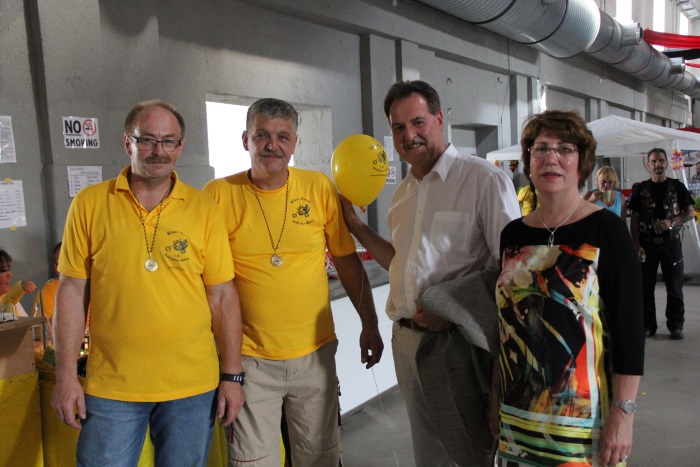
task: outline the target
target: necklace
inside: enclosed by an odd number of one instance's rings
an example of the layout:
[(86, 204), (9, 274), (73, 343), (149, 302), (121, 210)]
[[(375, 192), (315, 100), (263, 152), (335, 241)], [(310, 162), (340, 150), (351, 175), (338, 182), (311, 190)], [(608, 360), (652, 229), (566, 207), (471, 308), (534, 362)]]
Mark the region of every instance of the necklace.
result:
[(285, 208), (282, 228), (276, 245), (275, 245), (270, 228), (269, 223), (268, 222), (254, 183), (252, 177), (252, 171), (248, 170), (247, 176), (251, 183), (253, 192), (260, 208), (264, 219), (273, 250), (273, 254), (269, 262), (275, 267), (280, 267), (283, 263), (283, 258), (276, 253), (279, 247), (286, 223), (289, 189), (289, 172), (287, 172), (287, 178), (285, 182)]
[(537, 209), (541, 222), (545, 229), (550, 233), (550, 237), (548, 241), (548, 246), (554, 246), (554, 236), (557, 229), (573, 216), (576, 211), (580, 205), (583, 197), (580, 197), (579, 201), (573, 211), (552, 230), (548, 228), (544, 221), (540, 208)]
[(152, 254), (156, 237), (162, 207), (163, 203), (169, 194), (172, 187), (172, 181), (170, 186), (161, 200), (158, 205), (157, 219), (152, 240), (149, 248), (146, 228), (142, 210), (144, 209), (137, 196), (129, 178), (128, 180), (129, 187), (139, 206), (139, 217), (143, 230), (148, 258), (144, 264), (145, 269), (150, 272), (155, 272), (158, 268), (158, 264), (156, 260), (152, 258)]

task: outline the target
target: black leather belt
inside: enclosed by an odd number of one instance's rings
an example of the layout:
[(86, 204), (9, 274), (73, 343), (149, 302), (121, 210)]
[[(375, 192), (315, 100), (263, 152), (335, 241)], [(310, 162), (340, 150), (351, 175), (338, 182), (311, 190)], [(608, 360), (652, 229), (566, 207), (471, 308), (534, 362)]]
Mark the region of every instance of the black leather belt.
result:
[(428, 329), (419, 325), (412, 320), (413, 319), (405, 318), (400, 318), (398, 321), (399, 325), (402, 327), (408, 328), (416, 332), (424, 332), (428, 331)]
[(653, 237), (639, 240), (641, 243), (645, 243), (655, 245), (662, 245), (668, 242), (673, 240), (680, 239), (680, 234), (673, 232), (669, 235), (657, 237)]

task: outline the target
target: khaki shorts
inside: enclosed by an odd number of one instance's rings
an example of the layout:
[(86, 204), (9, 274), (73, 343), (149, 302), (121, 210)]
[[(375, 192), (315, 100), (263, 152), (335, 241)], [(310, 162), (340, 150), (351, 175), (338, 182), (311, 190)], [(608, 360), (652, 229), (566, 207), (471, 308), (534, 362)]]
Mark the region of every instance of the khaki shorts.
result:
[(338, 342), (332, 341), (308, 355), (294, 359), (276, 361), (247, 356), (243, 356), (243, 368), (246, 374), (244, 389), (246, 401), (229, 434), (229, 466), (277, 467), (281, 466), (280, 437), (281, 413), (283, 404), (287, 422), (292, 453), (287, 453), (293, 466), (338, 466), (340, 461), (339, 408), (335, 358)]

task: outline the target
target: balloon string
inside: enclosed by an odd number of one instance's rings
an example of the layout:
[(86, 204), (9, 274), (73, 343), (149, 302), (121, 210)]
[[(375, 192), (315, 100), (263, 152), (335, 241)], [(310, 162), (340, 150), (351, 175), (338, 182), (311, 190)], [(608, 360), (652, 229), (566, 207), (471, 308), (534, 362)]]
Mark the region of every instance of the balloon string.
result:
[[(375, 387), (377, 394), (377, 398), (379, 402), (381, 418), (388, 435), (390, 432), (388, 420), (388, 413), (384, 407), (381, 393), (378, 385), (374, 367), (371, 368), (371, 370)], [(361, 282), (360, 299), (358, 306), (360, 309), (362, 302), (362, 298), (364, 290), (364, 278), (366, 277), (369, 284), (369, 278), (367, 275), (363, 264), (362, 270), (363, 278)], [(393, 436), (389, 435), (390, 443), (396, 466), (399, 467), (398, 457), (396, 451), (396, 447)]]
[(386, 432), (389, 438), (390, 443), (396, 466), (399, 467), (399, 463), (396, 451), (396, 446), (394, 441), (394, 437), (390, 434), (391, 432), (389, 427), (388, 418), (388, 414), (385, 408), (384, 409), (382, 398), (379, 389), (374, 368), (371, 368), (378, 400), (379, 401), (381, 418), (383, 423), (386, 428)]

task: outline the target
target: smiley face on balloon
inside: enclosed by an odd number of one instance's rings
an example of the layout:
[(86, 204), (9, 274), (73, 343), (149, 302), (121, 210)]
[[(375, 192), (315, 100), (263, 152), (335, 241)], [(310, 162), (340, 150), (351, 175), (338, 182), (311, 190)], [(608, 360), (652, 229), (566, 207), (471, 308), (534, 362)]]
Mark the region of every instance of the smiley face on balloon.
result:
[(373, 137), (362, 134), (356, 134), (343, 139), (337, 146), (332, 157), (332, 175), (341, 194), (357, 206), (366, 206), (375, 200), (385, 185), (389, 171), (388, 158), (382, 145)]

